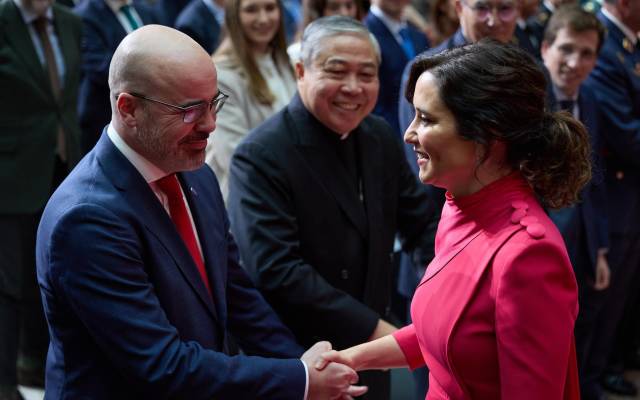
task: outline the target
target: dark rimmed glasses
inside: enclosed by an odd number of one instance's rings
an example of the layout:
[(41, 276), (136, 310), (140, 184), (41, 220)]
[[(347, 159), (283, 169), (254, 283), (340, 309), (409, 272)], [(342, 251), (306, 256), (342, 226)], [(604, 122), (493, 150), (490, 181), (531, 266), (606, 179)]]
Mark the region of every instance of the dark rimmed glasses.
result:
[(148, 97), (138, 93), (130, 92), (129, 94), (134, 97), (153, 102), (178, 110), (182, 113), (184, 123), (193, 123), (199, 120), (207, 110), (215, 115), (221, 110), (229, 96), (219, 90), (217, 94), (210, 102), (203, 102), (188, 106), (181, 106), (168, 103)]
[(500, 3), (495, 5), (485, 2), (479, 1), (472, 5), (469, 4), (467, 0), (460, 0), (462, 4), (470, 8), (474, 13), (479, 22), (483, 22), (487, 20), (491, 14), (492, 16), (494, 8), (497, 13), (497, 18), (505, 22), (509, 22), (516, 18), (518, 11), (515, 3), (509, 2)]

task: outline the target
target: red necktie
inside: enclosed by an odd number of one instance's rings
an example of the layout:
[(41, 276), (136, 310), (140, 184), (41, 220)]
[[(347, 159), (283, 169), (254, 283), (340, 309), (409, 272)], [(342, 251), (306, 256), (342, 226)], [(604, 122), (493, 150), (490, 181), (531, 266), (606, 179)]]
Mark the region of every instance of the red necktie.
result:
[(168, 199), (170, 216), (180, 235), (188, 249), (197, 267), (201, 277), (208, 291), (211, 295), (211, 291), (203, 260), (199, 251), (195, 234), (183, 197), (178, 180), (175, 174), (171, 174), (156, 181), (157, 186), (166, 194)]

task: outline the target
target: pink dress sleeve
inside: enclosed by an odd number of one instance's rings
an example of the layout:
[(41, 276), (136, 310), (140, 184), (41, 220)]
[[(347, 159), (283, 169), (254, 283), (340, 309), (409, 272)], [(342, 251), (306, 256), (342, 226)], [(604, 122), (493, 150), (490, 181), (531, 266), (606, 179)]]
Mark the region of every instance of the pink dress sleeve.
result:
[(561, 246), (549, 240), (538, 240), (518, 235), (497, 253), (493, 266), (494, 275), (496, 336), (501, 389), (501, 397), (505, 399), (568, 399), (565, 389), (568, 379), (577, 368), (573, 349), (573, 329), (577, 311), (577, 285), (566, 253)]
[(414, 325), (410, 324), (394, 332), (393, 337), (397, 342), (403, 353), (411, 370), (424, 366), (425, 364), (416, 334)]

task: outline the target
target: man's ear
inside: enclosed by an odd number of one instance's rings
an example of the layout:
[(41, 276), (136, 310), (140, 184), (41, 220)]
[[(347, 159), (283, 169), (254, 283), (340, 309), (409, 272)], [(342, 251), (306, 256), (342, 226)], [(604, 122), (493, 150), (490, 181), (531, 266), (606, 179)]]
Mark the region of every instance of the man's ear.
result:
[(137, 121), (135, 115), (135, 113), (140, 106), (139, 102), (133, 96), (128, 93), (121, 93), (116, 100), (116, 111), (120, 117), (120, 120), (126, 125), (133, 127), (137, 125)]
[(296, 77), (298, 80), (302, 80), (304, 78), (304, 74), (305, 70), (304, 69), (304, 65), (302, 61), (301, 60), (297, 62), (296, 61), (295, 67)]
[(546, 53), (551, 45), (547, 40), (543, 40), (541, 44), (541, 48), (540, 49), (542, 58), (544, 59)]

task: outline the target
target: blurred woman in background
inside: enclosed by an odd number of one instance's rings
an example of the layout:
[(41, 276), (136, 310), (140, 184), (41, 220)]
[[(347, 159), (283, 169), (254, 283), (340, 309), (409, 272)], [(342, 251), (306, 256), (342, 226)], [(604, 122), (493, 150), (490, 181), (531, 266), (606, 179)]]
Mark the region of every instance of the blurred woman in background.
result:
[(227, 35), (213, 56), (217, 69), (219, 90), (230, 95), (223, 111), (217, 117), (215, 133), (210, 136), (207, 148), (206, 161), (216, 173), (225, 201), (228, 193), (228, 172), (230, 161), (236, 146), (251, 130), (288, 103), (297, 90), (293, 71), (288, 60), (282, 16), (283, 12), (281, 0), (227, 0), (225, 7), (225, 27)]

